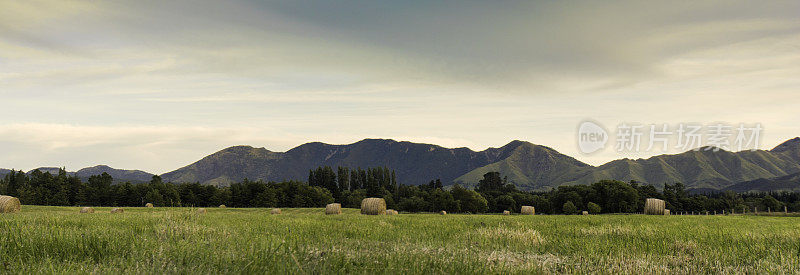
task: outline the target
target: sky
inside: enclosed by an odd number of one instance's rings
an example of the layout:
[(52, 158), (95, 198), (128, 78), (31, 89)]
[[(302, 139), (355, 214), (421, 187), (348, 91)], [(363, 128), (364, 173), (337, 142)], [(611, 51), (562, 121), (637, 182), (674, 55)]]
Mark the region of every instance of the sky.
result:
[[(244, 144), (281, 152), (312, 140), (341, 145), (367, 138), (384, 138), (482, 150), (520, 140), (548, 146), (594, 166), (622, 157), (636, 158), (683, 151), (672, 142), (666, 150), (618, 151), (614, 148), (620, 124), (668, 124), (672, 130), (682, 123), (740, 125), (762, 125), (758, 145), (766, 150), (800, 134), (800, 1), (294, 1), (0, 1), (0, 167), (22, 169), (51, 166), (74, 170), (99, 164), (158, 173), (169, 172), (229, 146)], [(585, 120), (602, 125), (612, 137), (605, 149), (589, 154), (579, 151), (577, 126)]]

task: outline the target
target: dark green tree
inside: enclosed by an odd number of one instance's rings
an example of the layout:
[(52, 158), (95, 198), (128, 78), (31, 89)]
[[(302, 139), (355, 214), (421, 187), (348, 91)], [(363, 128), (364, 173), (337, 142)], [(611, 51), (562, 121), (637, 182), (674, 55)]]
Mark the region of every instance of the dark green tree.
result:
[(516, 201), (514, 200), (512, 196), (508, 195), (503, 195), (498, 197), (497, 196), (496, 205), (496, 210), (497, 212), (501, 212), (505, 210), (513, 211), (518, 208)]
[(587, 205), (587, 211), (592, 214), (599, 214), (602, 212), (602, 208), (597, 204), (593, 202), (589, 202)]
[(565, 214), (571, 215), (572, 214), (576, 214), (578, 210), (576, 206), (570, 201), (568, 201), (563, 205), (562, 209), (562, 213)]
[(476, 191), (466, 189), (456, 184), (451, 191), (454, 199), (459, 202), (459, 204), (461, 211), (472, 213), (482, 213), (488, 210), (487, 200)]
[(156, 206), (165, 206), (164, 199), (160, 192), (156, 189), (152, 189), (147, 192), (147, 193), (144, 198), (144, 200)]
[(499, 172), (489, 172), (483, 175), (483, 179), (479, 181), (478, 188), (475, 190), (482, 193), (502, 190), (503, 186), (505, 186), (507, 182), (507, 179), (502, 179)]

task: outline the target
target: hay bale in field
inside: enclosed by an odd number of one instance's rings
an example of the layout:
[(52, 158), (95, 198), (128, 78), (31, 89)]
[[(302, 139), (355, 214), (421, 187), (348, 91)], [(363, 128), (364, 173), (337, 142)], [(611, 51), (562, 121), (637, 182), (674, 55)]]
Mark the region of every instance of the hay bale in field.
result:
[(270, 213), (271, 214), (275, 215), (280, 214), (282, 214), (282, 212), (280, 208), (273, 208)]
[(386, 215), (393, 215), (395, 214), (393, 209), (387, 209), (386, 211)]
[(226, 205), (223, 204), (218, 207), (220, 208), (226, 208)]
[(124, 209), (120, 208), (114, 208), (109, 212), (112, 214), (120, 213), (124, 213)]
[(198, 210), (197, 208), (197, 213), (199, 214), (203, 214), (207, 213), (207, 210), (204, 208), (199, 208)]
[(93, 213), (96, 211), (91, 207), (83, 207), (80, 211), (80, 213)]
[(382, 215), (386, 214), (386, 204), (384, 198), (365, 198), (361, 204), (361, 214), (368, 215)]
[(447, 215), (447, 212), (443, 210), (444, 211), (440, 211), (439, 214), (442, 215)]
[(665, 205), (665, 201), (659, 199), (651, 198), (647, 198), (646, 201), (644, 209), (644, 213), (648, 215), (664, 215)]
[(325, 213), (327, 215), (338, 215), (342, 213), (341, 208), (341, 204), (337, 203), (332, 203), (327, 205), (326, 204)]
[(535, 208), (532, 206), (522, 206), (521, 209), (521, 214), (524, 215), (535, 215)]
[(510, 211), (508, 210), (504, 210), (503, 213), (503, 215), (510, 215)]
[(151, 203), (146, 203), (145, 207), (149, 208), (153, 208), (155, 206)]
[(670, 210), (669, 209), (665, 209), (664, 211), (664, 215), (670, 215)]
[(21, 204), (18, 198), (9, 196), (0, 196), (0, 213), (10, 213), (19, 212), (21, 209)]
[(582, 215), (589, 215), (588, 211), (582, 211)]

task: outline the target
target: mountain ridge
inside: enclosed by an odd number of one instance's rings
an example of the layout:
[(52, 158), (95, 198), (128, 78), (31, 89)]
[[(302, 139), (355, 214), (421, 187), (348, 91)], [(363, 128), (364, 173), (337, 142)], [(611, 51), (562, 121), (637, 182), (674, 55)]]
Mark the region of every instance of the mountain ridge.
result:
[(644, 159), (618, 159), (596, 166), (589, 165), (546, 146), (515, 140), (501, 147), (475, 151), (468, 148), (446, 148), (435, 144), (419, 143), (389, 139), (366, 139), (350, 144), (328, 144), (320, 142), (309, 142), (283, 152), (274, 152), (261, 148), (235, 146), (224, 149), (184, 167), (162, 175), (165, 180), (199, 182), (206, 184), (223, 185), (247, 178), (253, 180), (306, 180), (308, 170), (321, 166), (371, 167), (384, 166), (396, 170), (399, 182), (407, 184), (423, 184), (430, 180), (440, 178), (443, 182), (474, 186), (485, 172), (496, 171), (508, 177), (509, 181), (524, 190), (535, 190), (546, 191), (561, 185), (588, 184), (604, 179), (632, 180), (661, 188), (664, 184), (682, 182), (692, 189), (722, 190), (737, 183), (763, 178), (773, 178), (800, 172), (800, 138), (793, 138), (770, 150), (762, 150), (733, 152), (708, 148), (700, 148), (681, 153), (660, 155)]
[[(263, 156), (253, 158), (254, 154), (239, 152), (231, 147), (221, 150), (194, 163), (162, 175), (165, 180), (199, 182), (207, 184), (219, 184), (225, 181), (236, 181), (244, 179), (285, 180), (306, 180), (309, 170), (321, 166), (345, 166), (353, 168), (362, 167), (386, 166), (396, 170), (399, 181), (421, 184), (437, 177), (447, 182), (474, 169), (496, 161), (510, 152), (512, 147), (522, 145), (520, 141), (512, 142), (500, 148), (491, 148), (477, 152), (467, 148), (445, 148), (434, 144), (416, 143), (386, 139), (365, 139), (355, 143), (343, 145), (335, 145), (318, 142), (306, 143), (284, 152), (273, 152), (263, 149)], [(231, 165), (239, 159), (246, 159), (243, 165)], [(228, 171), (238, 171), (233, 174)]]
[[(308, 142), (283, 152), (274, 152), (266, 149), (243, 145), (227, 147), (186, 166), (161, 175), (166, 182), (194, 182), (223, 186), (245, 179), (273, 181), (292, 180), (306, 181), (309, 170), (321, 166), (360, 168), (383, 166), (396, 170), (399, 183), (420, 185), (434, 179), (440, 179), (447, 184), (460, 184), (471, 187), (476, 185), (486, 172), (499, 172), (520, 189), (544, 191), (563, 185), (588, 184), (605, 179), (640, 182), (662, 188), (664, 184), (682, 182), (691, 190), (762, 190), (759, 183), (785, 189), (794, 187), (792, 180), (800, 181), (800, 177), (785, 177), (800, 173), (800, 136), (786, 141), (770, 150), (750, 150), (735, 152), (704, 147), (680, 153), (659, 155), (646, 158), (613, 160), (598, 166), (593, 166), (546, 146), (534, 144), (526, 141), (514, 140), (500, 147), (474, 151), (466, 147), (448, 148), (433, 144), (398, 141), (391, 139), (366, 139), (350, 144), (328, 144), (320, 142)], [(98, 165), (67, 173), (84, 178), (105, 172), (115, 177), (115, 182), (147, 182), (154, 175), (143, 171), (115, 169), (105, 165)], [(41, 167), (42, 172), (58, 173), (59, 168)], [(0, 168), (0, 175), (11, 171)]]

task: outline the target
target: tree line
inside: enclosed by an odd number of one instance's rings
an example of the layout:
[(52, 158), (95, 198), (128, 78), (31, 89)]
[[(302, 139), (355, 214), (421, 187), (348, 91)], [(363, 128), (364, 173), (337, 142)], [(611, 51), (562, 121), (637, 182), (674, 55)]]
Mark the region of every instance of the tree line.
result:
[(152, 203), (156, 206), (188, 206), (207, 207), (223, 205), (235, 207), (320, 207), (334, 201), (328, 190), (320, 187), (312, 187), (303, 182), (291, 181), (277, 183), (273, 182), (264, 183), (245, 180), (227, 187), (219, 187), (194, 183), (166, 183), (158, 176), (154, 176), (150, 182), (133, 184), (129, 182), (113, 185), (113, 178), (106, 173), (89, 177), (85, 182), (79, 177), (69, 175), (62, 169), (55, 175), (35, 170), (28, 174), (21, 171), (12, 171), (0, 181), (0, 194), (18, 197), (23, 204), (32, 205), (76, 206), (123, 206), (134, 207)]
[(71, 206), (141, 206), (148, 202), (158, 206), (189, 206), (206, 207), (222, 205), (233, 207), (321, 207), (329, 203), (337, 202), (348, 208), (359, 208), (361, 200), (368, 197), (383, 197), (389, 208), (409, 212), (437, 212), (443, 210), (455, 213), (496, 213), (507, 210), (517, 213), (522, 205), (534, 206), (539, 214), (574, 214), (584, 210), (593, 213), (633, 213), (642, 211), (645, 198), (664, 199), (668, 208), (675, 212), (734, 211), (739, 212), (759, 210), (782, 211), (785, 207), (790, 211), (800, 211), (800, 192), (742, 193), (727, 192), (704, 194), (689, 194), (682, 183), (668, 184), (660, 191), (651, 185), (611, 180), (604, 180), (588, 185), (561, 186), (547, 192), (532, 192), (520, 191), (497, 172), (487, 172), (473, 189), (455, 185), (446, 187), (438, 178), (423, 185), (407, 185), (396, 182), (395, 172), (385, 167), (362, 168), (332, 167), (323, 166), (309, 171), (308, 182), (293, 181), (271, 182), (245, 180), (223, 187), (193, 183), (168, 183), (155, 175), (149, 183), (131, 183), (113, 184), (113, 178), (105, 173), (84, 179), (69, 175), (63, 169), (54, 175), (35, 170), (28, 174), (21, 171), (13, 171), (0, 180), (0, 193), (20, 198), (23, 204)]

